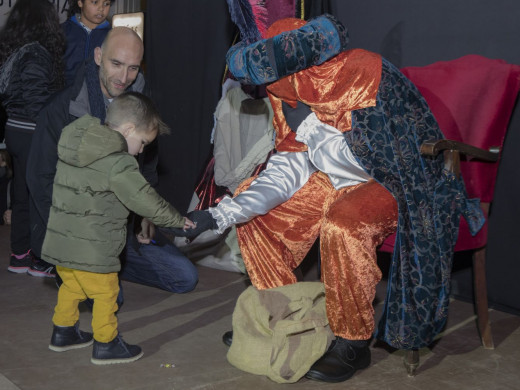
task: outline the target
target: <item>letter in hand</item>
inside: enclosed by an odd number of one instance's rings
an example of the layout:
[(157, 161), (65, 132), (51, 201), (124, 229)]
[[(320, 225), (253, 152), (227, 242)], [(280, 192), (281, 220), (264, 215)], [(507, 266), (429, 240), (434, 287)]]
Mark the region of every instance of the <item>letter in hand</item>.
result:
[(289, 104), (282, 100), (282, 110), (285, 117), (286, 122), (293, 132), (296, 132), (301, 123), (312, 113), (312, 111), (309, 106), (299, 101), (298, 100), (295, 109)]
[(195, 227), (191, 228), (187, 228), (186, 224), (183, 229), (179, 228), (172, 228), (168, 230), (179, 237), (186, 237), (192, 240), (205, 231), (209, 229), (218, 229), (217, 223), (209, 211), (205, 210), (195, 210), (187, 214), (188, 220), (191, 220)]

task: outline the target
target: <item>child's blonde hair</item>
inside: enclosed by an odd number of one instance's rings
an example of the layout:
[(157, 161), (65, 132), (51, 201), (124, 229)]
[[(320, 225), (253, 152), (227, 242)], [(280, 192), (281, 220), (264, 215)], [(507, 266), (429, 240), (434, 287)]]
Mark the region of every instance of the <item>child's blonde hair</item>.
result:
[(131, 122), (135, 125), (136, 131), (141, 132), (148, 133), (157, 131), (158, 135), (170, 133), (168, 126), (162, 121), (156, 108), (150, 98), (138, 92), (125, 92), (116, 97), (108, 107), (105, 121), (108, 126), (112, 128), (116, 128), (125, 123)]

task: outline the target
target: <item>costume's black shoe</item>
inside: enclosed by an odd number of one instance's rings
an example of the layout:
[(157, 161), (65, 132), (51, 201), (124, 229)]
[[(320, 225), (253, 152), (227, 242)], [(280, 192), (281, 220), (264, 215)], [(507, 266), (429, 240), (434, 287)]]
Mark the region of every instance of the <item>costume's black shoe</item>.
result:
[(79, 321), (74, 326), (66, 327), (58, 326), (54, 325), (53, 332), (49, 346), (49, 349), (60, 352), (86, 347), (93, 343), (93, 337), (92, 333), (86, 332), (79, 330)]
[(115, 339), (108, 343), (104, 343), (94, 340), (94, 344), (91, 362), (97, 365), (102, 365), (120, 363), (127, 363), (135, 361), (142, 357), (143, 353), (140, 347), (136, 345), (130, 345), (125, 342), (119, 334), (118, 334)]
[[(366, 368), (370, 365), (371, 359), (371, 353), (367, 342), (361, 342), (357, 341), (353, 342), (339, 337), (336, 337), (326, 353), (317, 361), (313, 364), (305, 376), (306, 378), (325, 382), (335, 383), (344, 381), (352, 377), (357, 370)], [(357, 344), (365, 345), (363, 346), (354, 346)]]
[(223, 343), (229, 347), (231, 346), (233, 338), (233, 331), (226, 331), (222, 337), (222, 339)]

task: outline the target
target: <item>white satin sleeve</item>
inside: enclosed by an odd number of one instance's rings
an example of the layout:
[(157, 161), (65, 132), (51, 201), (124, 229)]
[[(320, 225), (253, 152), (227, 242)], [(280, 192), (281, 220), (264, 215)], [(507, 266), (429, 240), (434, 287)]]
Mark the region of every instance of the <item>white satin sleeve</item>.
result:
[(218, 227), (217, 232), (221, 233), (230, 226), (248, 221), (256, 216), (265, 214), (273, 208), (286, 201), (307, 182), (310, 176), (316, 169), (309, 160), (307, 152), (278, 152), (270, 157), (266, 167), (251, 184), (249, 188), (232, 198), (228, 197), (223, 198), (216, 207), (208, 209), (217, 222)]
[(302, 142), (308, 146), (308, 153), (310, 161), (321, 171), (327, 174), (333, 186), (338, 189), (368, 181), (371, 178), (360, 165), (348, 146), (344, 136), (339, 130), (320, 121), (313, 112), (300, 124), (297, 130), (296, 140)]

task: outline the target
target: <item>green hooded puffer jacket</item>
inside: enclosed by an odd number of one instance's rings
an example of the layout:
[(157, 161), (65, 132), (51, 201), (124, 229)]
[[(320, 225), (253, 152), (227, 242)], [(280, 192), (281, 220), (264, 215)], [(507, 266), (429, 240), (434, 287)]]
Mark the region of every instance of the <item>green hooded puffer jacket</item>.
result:
[(125, 244), (127, 219), (130, 210), (150, 220), (158, 226), (171, 227), (184, 227), (184, 218), (148, 184), (139, 171), (136, 159), (128, 153), (126, 141), (120, 133), (100, 124), (99, 119), (85, 115), (64, 128), (58, 144), (58, 153), (59, 159), (53, 189), (52, 206), (42, 251), (42, 258), (50, 263), (69, 268), (101, 273), (119, 272), (120, 268), (119, 256)]

